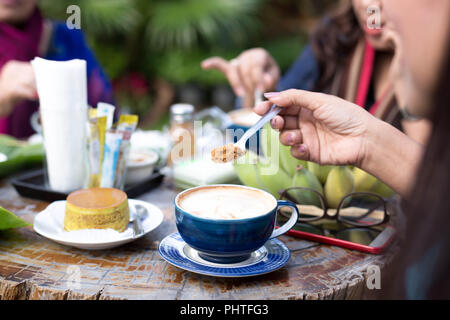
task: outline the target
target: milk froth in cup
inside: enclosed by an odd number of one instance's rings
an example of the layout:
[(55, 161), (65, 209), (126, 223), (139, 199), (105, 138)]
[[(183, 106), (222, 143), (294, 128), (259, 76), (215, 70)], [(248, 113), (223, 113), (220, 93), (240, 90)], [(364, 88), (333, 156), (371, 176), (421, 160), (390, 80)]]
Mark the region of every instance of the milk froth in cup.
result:
[[(238, 185), (209, 185), (188, 189), (178, 194), (175, 200), (175, 215), (178, 232), (187, 245), (196, 250), (201, 258), (216, 263), (235, 263), (243, 261), (249, 258), (252, 252), (262, 247), (267, 241), (283, 234), (295, 225), (299, 214), (296, 205), (291, 202), (282, 200), (277, 201), (275, 197), (268, 192), (254, 188)], [(286, 206), (292, 207), (292, 213), (290, 219), (282, 226), (275, 229), (276, 217), (278, 209)]]

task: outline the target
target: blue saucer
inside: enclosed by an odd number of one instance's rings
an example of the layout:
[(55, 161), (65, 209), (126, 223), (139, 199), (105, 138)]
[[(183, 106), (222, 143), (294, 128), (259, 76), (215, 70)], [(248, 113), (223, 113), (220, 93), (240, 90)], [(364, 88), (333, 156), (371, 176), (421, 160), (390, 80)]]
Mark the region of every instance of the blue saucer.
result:
[(178, 232), (176, 232), (164, 238), (159, 245), (159, 252), (163, 259), (176, 267), (199, 274), (221, 277), (243, 277), (259, 275), (274, 271), (284, 266), (288, 261), (290, 257), (290, 251), (281, 241), (274, 239), (267, 241), (264, 246), (252, 253), (248, 259), (237, 263), (224, 264), (211, 262), (201, 258), (198, 251), (194, 249), (185, 243)]

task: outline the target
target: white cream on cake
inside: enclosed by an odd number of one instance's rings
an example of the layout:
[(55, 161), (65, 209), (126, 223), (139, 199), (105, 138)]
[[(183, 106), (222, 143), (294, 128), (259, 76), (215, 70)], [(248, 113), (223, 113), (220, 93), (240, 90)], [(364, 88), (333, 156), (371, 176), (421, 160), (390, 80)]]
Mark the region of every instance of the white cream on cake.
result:
[(276, 200), (263, 192), (257, 190), (220, 186), (222, 187), (216, 187), (202, 188), (198, 190), (193, 190), (182, 195), (178, 200), (178, 205), (185, 211), (191, 214), (202, 218), (213, 219), (241, 219), (250, 218), (266, 214), (276, 206)]

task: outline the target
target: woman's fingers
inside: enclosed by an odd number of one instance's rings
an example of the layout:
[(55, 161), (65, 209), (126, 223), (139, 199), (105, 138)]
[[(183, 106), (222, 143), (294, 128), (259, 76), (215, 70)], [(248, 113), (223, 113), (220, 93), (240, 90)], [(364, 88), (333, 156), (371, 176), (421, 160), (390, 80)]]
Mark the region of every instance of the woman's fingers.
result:
[[(294, 89), (290, 89), (282, 92), (265, 94), (266, 98), (273, 103), (278, 105), (282, 107), (303, 107), (312, 111), (316, 110), (316, 109), (325, 104), (333, 102), (334, 97), (318, 93), (307, 91)], [(291, 113), (290, 110), (285, 112)], [(299, 109), (296, 110), (299, 111)]]
[(253, 85), (253, 90), (258, 90), (262, 92), (266, 90), (263, 79), (264, 71), (264, 66), (262, 65), (255, 65), (249, 70), (250, 74), (249, 75), (251, 79), (251, 81)]
[(269, 101), (265, 101), (258, 104), (254, 107), (253, 111), (259, 115), (262, 116), (267, 113), (273, 104)]
[[(273, 104), (270, 100), (269, 101), (265, 101), (260, 103), (253, 108), (254, 112), (262, 116), (267, 113)], [(300, 112), (300, 108), (295, 106), (292, 106), (288, 108), (282, 108), (284, 109), (280, 111), (279, 115), (286, 116), (284, 115), (298, 116), (299, 112)], [(266, 93), (264, 95), (267, 99)]]
[(225, 74), (227, 73), (229, 66), (229, 65), (228, 61), (220, 57), (213, 57), (206, 59), (201, 62), (201, 65), (203, 69), (208, 70), (214, 69), (219, 71)]
[(259, 88), (262, 92), (273, 89), (277, 84), (279, 78), (279, 74), (278, 76), (275, 75), (271, 72), (265, 72), (262, 77), (262, 81), (260, 83), (260, 88)]
[(290, 151), (292, 156), (298, 159), (303, 160), (309, 161), (310, 159), (308, 146), (304, 144), (300, 144), (292, 146)]
[(242, 97), (246, 96), (246, 91), (247, 93), (246, 87), (243, 81), (242, 80), (238, 65), (235, 59), (230, 62), (230, 66), (227, 73), (226, 72), (226, 76), (233, 90), (237, 96)]
[(299, 128), (298, 115), (294, 116), (286, 115), (282, 116), (278, 115), (271, 120), (271, 127), (277, 130), (286, 130), (297, 129)]
[(26, 99), (27, 100), (36, 100), (37, 98), (37, 93), (35, 89), (31, 87), (27, 86), (17, 86), (11, 94), (11, 98), (16, 102)]
[(280, 130), (287, 130), (298, 129), (299, 127), (299, 121), (298, 114), (297, 114), (293, 116), (291, 115), (283, 115), (284, 123), (284, 124), (283, 128), (280, 128)]
[(220, 57), (212, 57), (205, 60), (201, 63), (202, 68), (206, 70), (217, 70), (223, 73), (227, 78), (236, 95), (242, 97), (246, 95), (246, 91), (243, 84), (239, 74), (237, 63), (236, 59), (231, 60), (230, 62)]
[(270, 121), (271, 127), (276, 130), (282, 130), (284, 127), (284, 118), (280, 116), (277, 115)]
[(261, 83), (263, 84), (264, 88), (263, 92), (275, 88), (280, 78), (280, 71), (279, 67), (275, 61), (271, 58), (269, 56), (269, 60), (265, 67)]
[(290, 146), (299, 145), (303, 143), (303, 138), (302, 134), (300, 130), (296, 129), (297, 130), (283, 130), (280, 134), (280, 140), (283, 145)]
[(253, 86), (251, 76), (252, 63), (241, 58), (236, 60), (236, 64), (240, 73), (241, 78), (249, 93), (252, 90)]

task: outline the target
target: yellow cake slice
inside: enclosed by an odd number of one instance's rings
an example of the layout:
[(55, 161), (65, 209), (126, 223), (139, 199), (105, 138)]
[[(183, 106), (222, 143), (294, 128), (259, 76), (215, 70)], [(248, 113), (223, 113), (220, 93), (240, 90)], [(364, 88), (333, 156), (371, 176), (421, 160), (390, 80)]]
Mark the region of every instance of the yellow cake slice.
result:
[(128, 201), (126, 193), (120, 190), (112, 188), (92, 188), (80, 190), (70, 193), (66, 200), (66, 206), (64, 224), (64, 229), (68, 231), (84, 229), (105, 229), (110, 228), (122, 232), (126, 229), (129, 222), (129, 210)]

